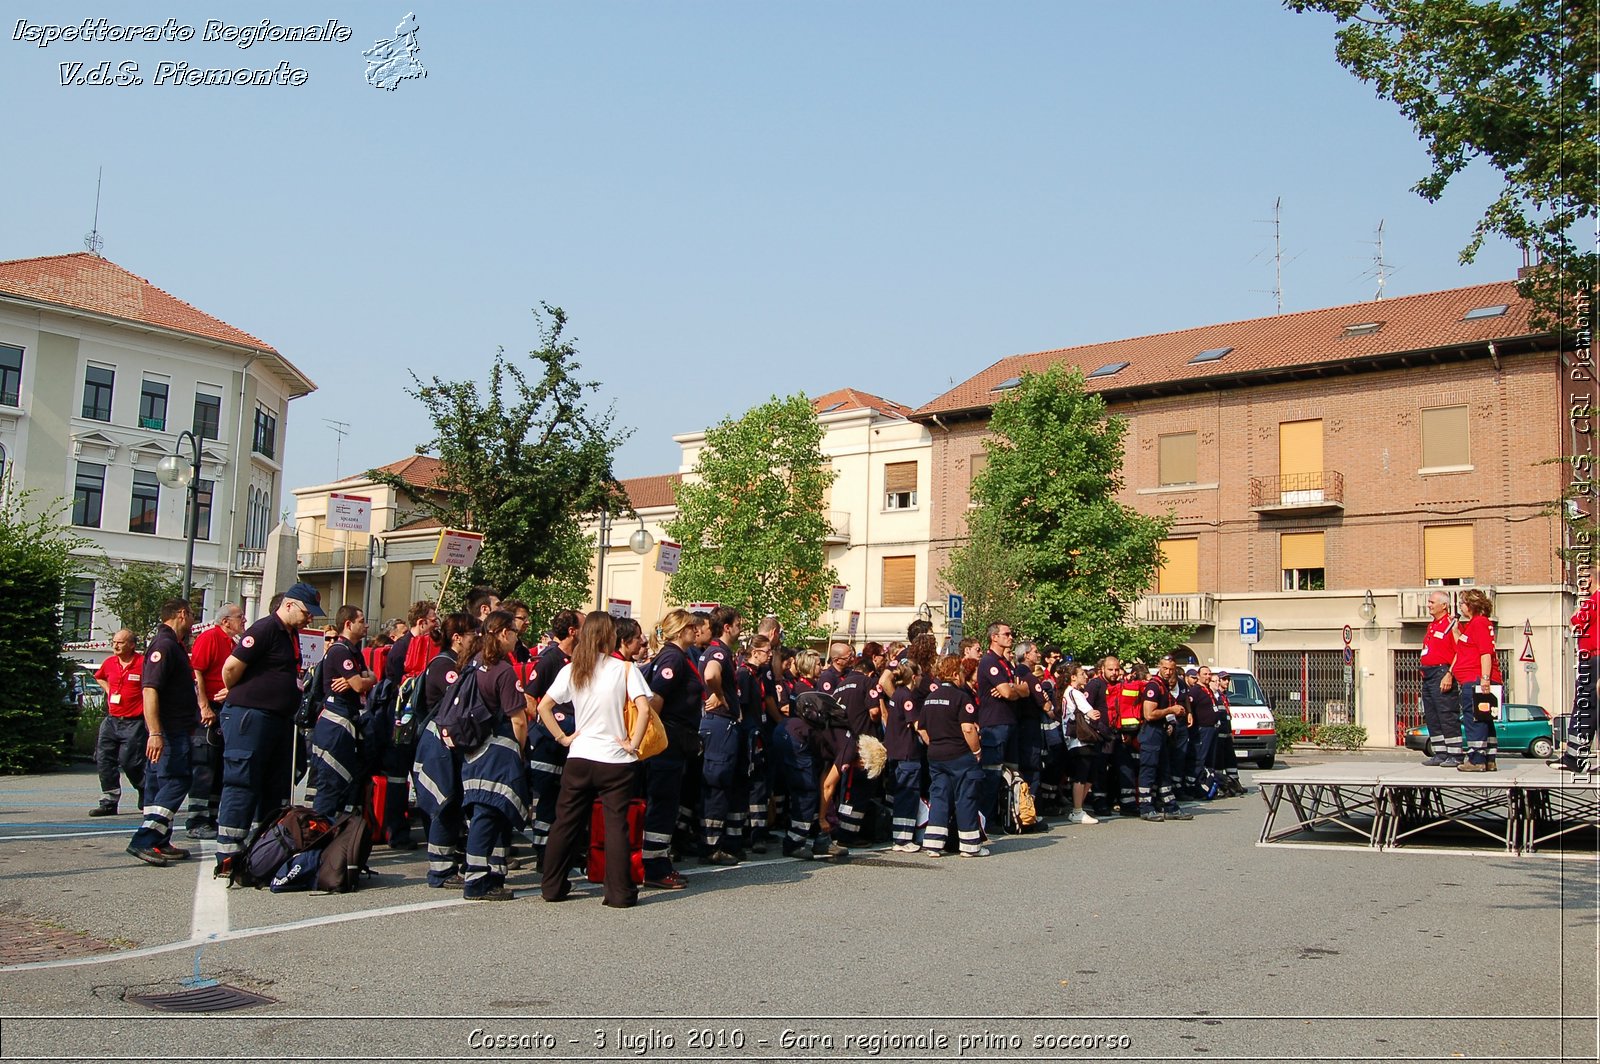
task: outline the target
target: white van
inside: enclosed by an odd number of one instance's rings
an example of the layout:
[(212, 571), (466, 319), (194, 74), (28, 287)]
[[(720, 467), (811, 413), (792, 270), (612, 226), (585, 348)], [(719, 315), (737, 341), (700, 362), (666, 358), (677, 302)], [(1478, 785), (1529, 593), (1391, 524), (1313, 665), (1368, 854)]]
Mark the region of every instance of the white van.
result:
[(1227, 695), (1231, 711), (1233, 743), (1237, 758), (1242, 762), (1249, 760), (1262, 769), (1271, 768), (1275, 761), (1277, 738), (1272, 710), (1255, 677), (1248, 669), (1221, 668), (1228, 674)]

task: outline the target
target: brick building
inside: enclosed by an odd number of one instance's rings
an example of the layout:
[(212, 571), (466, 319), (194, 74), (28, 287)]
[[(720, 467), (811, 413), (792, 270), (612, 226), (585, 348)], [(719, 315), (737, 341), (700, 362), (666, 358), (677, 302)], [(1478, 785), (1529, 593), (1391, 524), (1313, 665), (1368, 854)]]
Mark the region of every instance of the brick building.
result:
[[(1562, 528), (1549, 509), (1562, 492), (1562, 466), (1549, 460), (1570, 453), (1563, 361), (1552, 336), (1535, 331), (1512, 283), (1498, 283), (1005, 358), (918, 409), (912, 417), (932, 428), (934, 480), (930, 571), (938, 573), (964, 535), (969, 485), (980, 464), (991, 404), (1022, 375), (1058, 363), (1079, 366), (1113, 413), (1128, 419), (1122, 501), (1145, 513), (1174, 515), (1158, 585), (1136, 604), (1140, 622), (1195, 625), (1186, 648), (1199, 662), (1255, 668), (1280, 711), (1298, 708), (1311, 720), (1362, 722), (1376, 745), (1391, 741), (1415, 716), (1417, 661), (1430, 587), (1486, 586), (1493, 594), (1510, 699), (1563, 709), (1573, 653), (1565, 638), (1572, 580), (1560, 557)], [(1254, 646), (1241, 642), (1240, 622), (1259, 617), (1263, 634)], [(1352, 627), (1351, 664), (1345, 667), (1343, 628)]]

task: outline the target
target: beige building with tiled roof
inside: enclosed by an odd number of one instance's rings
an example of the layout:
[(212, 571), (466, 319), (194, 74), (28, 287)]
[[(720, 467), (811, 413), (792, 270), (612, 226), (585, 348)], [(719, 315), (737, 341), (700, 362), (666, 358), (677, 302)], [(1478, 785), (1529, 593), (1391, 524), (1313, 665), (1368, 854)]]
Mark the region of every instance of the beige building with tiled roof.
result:
[[(1417, 661), (1430, 587), (1475, 584), (1493, 589), (1511, 700), (1540, 703), (1559, 713), (1570, 695), (1573, 652), (1565, 637), (1571, 578), (1561, 561), (1562, 527), (1546, 508), (1562, 493), (1562, 467), (1547, 460), (1571, 453), (1567, 375), (1552, 338), (1535, 330), (1513, 284), (1503, 282), (1003, 358), (915, 411), (913, 418), (933, 431), (933, 571), (965, 536), (970, 482), (981, 464), (990, 406), (1026, 373), (1058, 364), (1076, 366), (1128, 425), (1122, 501), (1144, 513), (1175, 515), (1158, 584), (1136, 606), (1140, 621), (1196, 624), (1188, 649), (1202, 663), (1254, 667), (1280, 710), (1302, 709), (1311, 719), (1360, 721), (1378, 744), (1393, 742), (1416, 717)], [(1240, 635), (1244, 618), (1260, 619), (1260, 642), (1246, 645)], [(1344, 626), (1352, 626), (1349, 672), (1344, 664)], [(1374, 619), (1363, 618), (1369, 595)]]
[[(66, 502), (70, 524), (113, 559), (183, 565), (186, 546), (186, 491), (167, 488), (155, 478), (156, 462), (177, 449), (181, 431), (190, 430), (200, 441), (202, 466), (195, 577), (208, 612), (223, 601), (245, 601), (252, 614), (262, 593), (265, 542), (281, 511), (281, 459), (287, 434), (289, 401), (314, 391), (314, 383), (270, 344), (185, 302), (130, 271), (95, 254), (77, 253), (0, 262), (0, 483)], [(100, 607), (100, 590), (87, 574), (70, 587), (65, 610), (69, 639), (97, 645), (118, 623)]]

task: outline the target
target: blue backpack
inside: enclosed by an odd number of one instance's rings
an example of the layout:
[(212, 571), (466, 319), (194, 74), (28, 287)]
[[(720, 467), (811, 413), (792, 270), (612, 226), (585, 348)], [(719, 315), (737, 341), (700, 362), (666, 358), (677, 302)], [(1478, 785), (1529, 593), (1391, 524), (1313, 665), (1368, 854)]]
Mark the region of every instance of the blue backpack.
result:
[(435, 719), (446, 745), (461, 751), (476, 749), (491, 737), (494, 730), (495, 714), (489, 710), (481, 695), (478, 685), (479, 667), (469, 663), (454, 684), (446, 692)]

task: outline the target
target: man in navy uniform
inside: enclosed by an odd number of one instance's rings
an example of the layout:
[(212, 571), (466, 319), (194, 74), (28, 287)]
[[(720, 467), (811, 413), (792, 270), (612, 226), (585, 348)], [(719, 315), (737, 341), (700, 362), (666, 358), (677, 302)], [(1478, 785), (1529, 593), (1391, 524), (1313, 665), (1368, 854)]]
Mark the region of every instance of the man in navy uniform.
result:
[(275, 611), (248, 627), (222, 669), (228, 695), (221, 712), (224, 742), (222, 791), (218, 810), (217, 875), (226, 875), (252, 825), (287, 802), (291, 783), (293, 718), (301, 699), (298, 677), (300, 661), (298, 631), (315, 617), (325, 617), (317, 590), (301, 581), (285, 591)]
[[(535, 721), (530, 726), (528, 764), (533, 800), (533, 809), (530, 838), (536, 857), (536, 863), (542, 865), (542, 857), (553, 821), (568, 749), (540, 723)], [(562, 668), (568, 664), (581, 626), (581, 616), (573, 609), (562, 609), (551, 618), (551, 630), (554, 640), (538, 657), (532, 684), (526, 692), (535, 705), (553, 685)], [(575, 710), (571, 703), (559, 703), (555, 707), (553, 716), (565, 735), (571, 735), (576, 727)]]
[(1015, 732), (1018, 719), (1016, 703), (1030, 696), (1030, 688), (1018, 680), (1010, 660), (1014, 634), (1010, 623), (996, 622), (988, 627), (989, 650), (979, 658), (975, 683), (979, 718), (983, 779), (979, 797), (979, 807), (991, 835), (1003, 833), (1003, 818), (1000, 814), (1000, 800), (1003, 787), (1002, 767), (1017, 768)]
[(1174, 792), (1173, 744), (1169, 740), (1169, 730), (1187, 710), (1173, 696), (1172, 687), (1177, 681), (1178, 668), (1172, 656), (1164, 656), (1159, 663), (1157, 674), (1147, 680), (1142, 690), (1143, 725), (1139, 733), (1139, 753), (1140, 817), (1148, 821), (1192, 820), (1193, 816), (1178, 806)]
[(191, 733), (200, 720), (193, 673), (185, 644), (192, 624), (192, 607), (185, 599), (175, 598), (163, 602), (160, 612), (161, 623), (147, 651), (141, 679), (144, 722), (147, 729), (144, 820), (131, 840), (126, 852), (145, 863), (160, 866), (190, 857), (189, 851), (171, 845), (172, 820), (188, 792), (191, 780)]
[(710, 616), (711, 641), (700, 656), (700, 669), (707, 691), (699, 731), (702, 747), (702, 856), (710, 864), (731, 865), (739, 863), (744, 844), (744, 825), (748, 795), (748, 767), (740, 725), (741, 706), (733, 648), (742, 628), (742, 616), (731, 606), (718, 606)]

